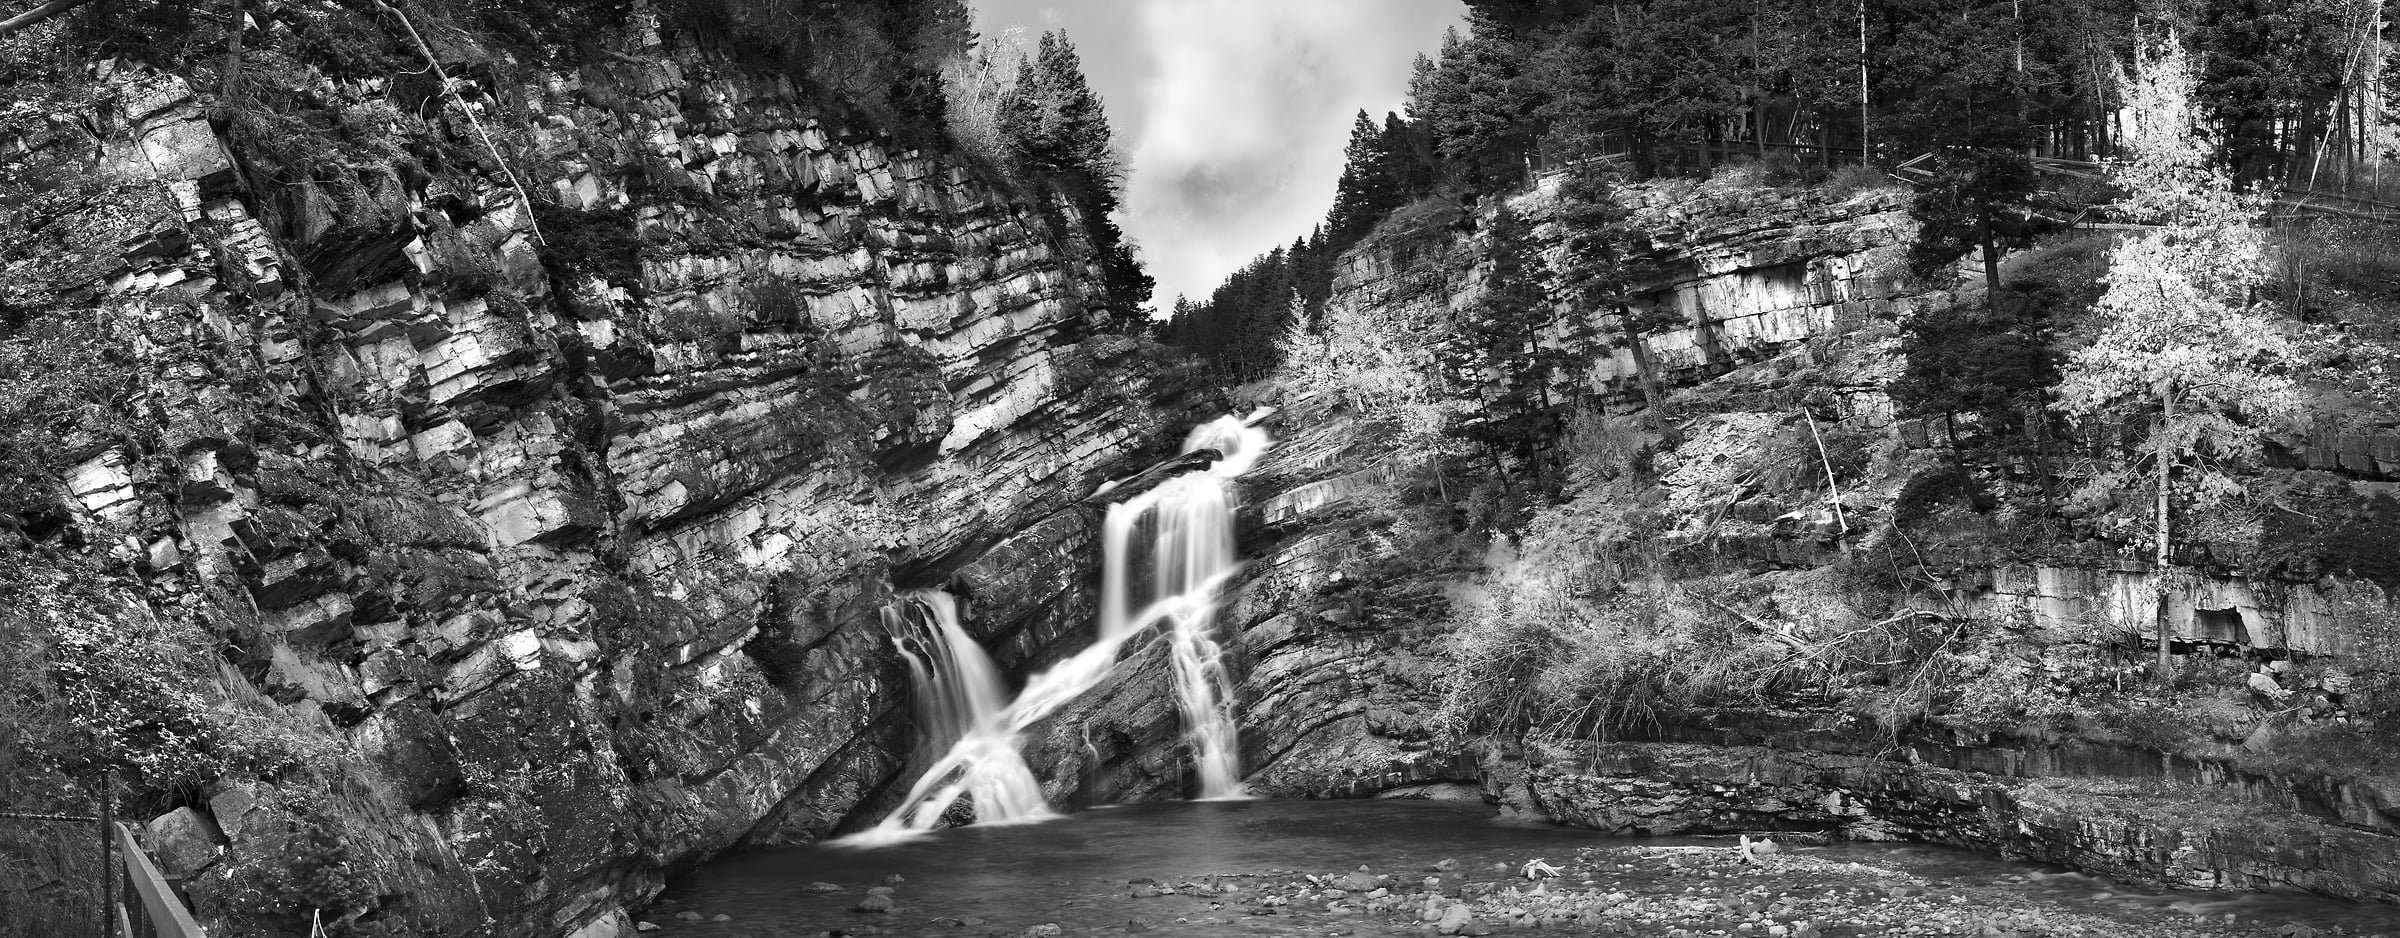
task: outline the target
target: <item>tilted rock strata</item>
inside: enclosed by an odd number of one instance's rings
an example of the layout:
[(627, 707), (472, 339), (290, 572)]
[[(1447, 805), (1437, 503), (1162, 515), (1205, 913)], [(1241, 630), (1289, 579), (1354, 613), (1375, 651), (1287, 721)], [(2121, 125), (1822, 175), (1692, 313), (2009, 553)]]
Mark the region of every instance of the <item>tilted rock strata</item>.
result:
[[(909, 745), (903, 687), (875, 614), (893, 587), (989, 579), (986, 626), (1014, 664), (1041, 658), (1084, 625), (1093, 558), (1079, 497), (1154, 448), (1171, 418), (1150, 408), (1138, 379), (1113, 377), (1127, 353), (1072, 216), (825, 113), (782, 79), (667, 44), (637, 27), (605, 60), (469, 95), (474, 107), (525, 114), (517, 172), (547, 207), (535, 214), (491, 163), (453, 162), (426, 176), (364, 168), (366, 201), (335, 210), (320, 181), (270, 182), (265, 157), (227, 142), (179, 77), (124, 68), (113, 75), (131, 100), (107, 153), (169, 191), (180, 215), (124, 250), (123, 271), (99, 295), (149, 337), (138, 352), (156, 368), (142, 424), (94, 442), (68, 483), (85, 522), (146, 568), (154, 606), (207, 619), (236, 649), (225, 693), (268, 698), (367, 765), (368, 787), (331, 804), (387, 916), (425, 934), (603, 934), (674, 870), (740, 840), (821, 836), (890, 784)], [(249, 874), (305, 836), (299, 817), (273, 788), (236, 783), (155, 824), (162, 843), (217, 842), (225, 850), (168, 853), (204, 917), (241, 919)], [(381, 114), (397, 140), (481, 154), (464, 128), (401, 106), (387, 82), (326, 78), (325, 92), (344, 114)]]

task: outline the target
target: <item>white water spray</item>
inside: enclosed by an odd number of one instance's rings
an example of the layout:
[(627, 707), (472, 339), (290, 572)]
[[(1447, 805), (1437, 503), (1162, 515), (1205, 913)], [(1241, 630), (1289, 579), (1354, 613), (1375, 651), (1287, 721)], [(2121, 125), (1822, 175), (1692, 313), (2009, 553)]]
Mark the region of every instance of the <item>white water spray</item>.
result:
[[(1137, 499), (1112, 507), (1104, 550), (1113, 568), (1103, 582), (1125, 592), (1148, 586), (1151, 604), (1166, 621), (1176, 698), (1203, 799), (1243, 798), (1232, 685), (1223, 648), (1213, 631), (1219, 585), (1238, 569), (1234, 548), (1235, 502), (1230, 481), (1253, 467), (1270, 444), (1266, 434), (1250, 422), (1229, 415), (1194, 429), (1184, 442), (1183, 453), (1213, 448), (1221, 457), (1206, 470), (1172, 479)], [(1131, 576), (1131, 530), (1145, 525), (1152, 535), (1146, 584)], [(1130, 605), (1122, 594), (1104, 595), (1103, 615)]]
[(1008, 724), (1002, 677), (988, 655), (963, 628), (955, 598), (942, 591), (922, 590), (905, 593), (883, 610), (884, 623), (909, 666), (927, 747), (947, 750), (914, 784), (902, 809), (876, 830), (905, 834), (931, 829), (960, 797), (970, 798), (978, 820), (985, 823), (1023, 822), (1052, 816), (1036, 778), (1020, 754), (1017, 730)]
[[(928, 610), (940, 640), (920, 644), (940, 652), (908, 656), (921, 701), (929, 701), (925, 724), (933, 739), (953, 739), (946, 754), (914, 784), (901, 810), (846, 842), (872, 844), (900, 841), (931, 829), (960, 797), (972, 797), (978, 824), (1028, 821), (1052, 816), (1020, 751), (1023, 731), (1091, 690), (1113, 672), (1122, 645), (1154, 623), (1164, 621), (1174, 669), (1174, 691), (1205, 799), (1242, 797), (1231, 685), (1222, 645), (1212, 635), (1218, 590), (1235, 571), (1233, 479), (1252, 468), (1272, 443), (1255, 425), (1265, 411), (1246, 419), (1227, 416), (1192, 430), (1181, 451), (1216, 450), (1221, 457), (1204, 470), (1178, 476), (1109, 509), (1103, 525), (1103, 581), (1098, 639), (1093, 645), (1031, 678), (1012, 702), (1000, 707), (998, 671), (958, 624), (955, 604), (946, 593), (923, 591), (903, 598)], [(942, 686), (945, 681), (989, 681), (964, 690)]]

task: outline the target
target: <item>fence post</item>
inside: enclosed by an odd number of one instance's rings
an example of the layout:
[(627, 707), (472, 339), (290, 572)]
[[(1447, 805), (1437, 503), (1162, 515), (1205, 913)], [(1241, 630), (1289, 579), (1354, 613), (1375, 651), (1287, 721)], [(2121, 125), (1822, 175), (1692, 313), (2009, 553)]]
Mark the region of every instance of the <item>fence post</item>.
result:
[(113, 863), (112, 851), (114, 826), (112, 789), (113, 767), (104, 765), (100, 776), (99, 793), (98, 828), (100, 848), (100, 865), (98, 869), (98, 934), (105, 938), (118, 938), (116, 927), (118, 915), (114, 914), (114, 886), (118, 875)]

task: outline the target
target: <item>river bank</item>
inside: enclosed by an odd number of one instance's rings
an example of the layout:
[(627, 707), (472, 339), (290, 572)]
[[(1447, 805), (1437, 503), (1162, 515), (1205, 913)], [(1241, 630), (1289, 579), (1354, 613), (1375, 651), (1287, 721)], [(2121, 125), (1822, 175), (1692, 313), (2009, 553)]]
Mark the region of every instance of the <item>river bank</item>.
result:
[[(1525, 930), (1578, 935), (1846, 938), (1910, 935), (2149, 938), (2264, 938), (2271, 935), (2400, 935), (2400, 909), (2287, 894), (2173, 892), (2126, 887), (2098, 878), (1923, 844), (1786, 844), (1747, 863), (1729, 838), (1607, 838), (1584, 831), (1498, 820), (1483, 804), (1387, 801), (1262, 801), (1133, 805), (1102, 809), (1043, 824), (945, 830), (899, 846), (864, 850), (818, 845), (757, 850), (724, 858), (677, 882), (642, 916), (662, 938), (809, 938), (828, 935), (959, 936), (1118, 935), (1201, 936), (1489, 934)], [(1528, 880), (1527, 864), (1539, 860), (1557, 874)]]

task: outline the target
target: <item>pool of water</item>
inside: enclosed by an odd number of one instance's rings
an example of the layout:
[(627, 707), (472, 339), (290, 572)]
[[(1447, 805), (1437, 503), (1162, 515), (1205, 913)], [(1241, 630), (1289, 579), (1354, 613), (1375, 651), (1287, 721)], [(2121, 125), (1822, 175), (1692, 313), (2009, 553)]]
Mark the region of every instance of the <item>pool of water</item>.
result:
[[(2127, 887), (2092, 877), (1924, 845), (1783, 846), (1779, 853), (1745, 863), (1728, 838), (1612, 839), (1573, 829), (1501, 821), (1482, 804), (1391, 801), (1237, 801), (1118, 805), (1038, 824), (950, 829), (901, 844), (872, 847), (816, 845), (754, 850), (721, 858), (674, 885), (643, 915), (664, 937), (773, 938), (832, 935), (994, 935), (1056, 934), (1250, 935), (1424, 935), (1444, 903), (1471, 906), (1473, 931), (1539, 928), (1557, 934), (1670, 935), (1842, 936), (1976, 934), (2037, 938), (2052, 935), (2182, 938), (2324, 934), (2400, 936), (2397, 910), (2302, 896), (2177, 892)], [(1536, 890), (1523, 869), (1537, 858), (1560, 871)]]

